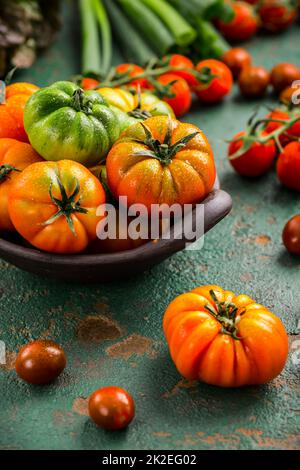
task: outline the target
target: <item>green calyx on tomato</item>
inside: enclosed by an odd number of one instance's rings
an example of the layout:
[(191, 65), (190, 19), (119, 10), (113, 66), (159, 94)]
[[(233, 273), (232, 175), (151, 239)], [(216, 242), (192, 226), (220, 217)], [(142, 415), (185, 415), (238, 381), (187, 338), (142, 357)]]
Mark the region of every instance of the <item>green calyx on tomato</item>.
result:
[(117, 140), (121, 131), (118, 118), (115, 113), (109, 106), (104, 98), (95, 91), (84, 91), (72, 82), (62, 81), (40, 90), (32, 95), (28, 101), (25, 109), (24, 118), (25, 128), (34, 149), (47, 160), (56, 161), (65, 159), (79, 162), (86, 166), (92, 166), (104, 160), (113, 143)]
[(215, 308), (208, 304), (205, 307), (208, 312), (221, 323), (222, 327), (222, 333), (231, 336), (236, 340), (241, 340), (241, 338), (237, 336), (238, 331), (236, 324), (236, 319), (238, 311), (238, 307), (234, 304), (230, 302), (219, 302), (213, 289), (209, 291), (209, 292), (212, 299), (216, 307)]
[(158, 160), (165, 165), (169, 165), (171, 162), (173, 157), (189, 143), (199, 132), (195, 132), (188, 135), (171, 145), (172, 131), (172, 123), (170, 119), (167, 132), (164, 139), (163, 144), (154, 138), (149, 128), (145, 124), (141, 123), (145, 133), (145, 140), (137, 140), (137, 142), (145, 145), (151, 149), (149, 150), (141, 151), (134, 154), (136, 155), (154, 158)]
[(74, 226), (73, 220), (71, 216), (75, 212), (84, 214), (88, 214), (88, 209), (84, 208), (80, 206), (80, 200), (76, 201), (77, 196), (80, 192), (80, 186), (79, 182), (77, 178), (75, 178), (75, 188), (73, 192), (70, 196), (67, 195), (66, 190), (58, 175), (57, 177), (57, 181), (61, 194), (61, 199), (58, 199), (53, 196), (52, 189), (52, 182), (50, 186), (49, 192), (52, 202), (57, 206), (58, 210), (52, 217), (45, 221), (43, 225), (50, 225), (62, 216), (66, 216), (65, 217), (72, 232), (76, 237), (76, 232)]
[(9, 174), (13, 171), (19, 172), (21, 170), (19, 170), (13, 166), (8, 164), (3, 164), (5, 165), (0, 165), (0, 183), (5, 180), (5, 179), (9, 177)]

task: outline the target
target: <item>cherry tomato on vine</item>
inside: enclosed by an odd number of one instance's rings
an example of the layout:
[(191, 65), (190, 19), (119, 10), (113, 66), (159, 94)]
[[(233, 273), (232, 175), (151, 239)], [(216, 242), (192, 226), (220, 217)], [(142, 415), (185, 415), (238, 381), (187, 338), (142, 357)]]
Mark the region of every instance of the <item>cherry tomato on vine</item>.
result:
[(226, 23), (220, 20), (216, 22), (219, 29), (226, 39), (230, 41), (244, 41), (249, 39), (256, 34), (259, 26), (259, 19), (252, 6), (242, 1), (237, 1), (235, 2), (231, 2), (230, 4), (233, 9), (235, 14), (234, 18), (230, 22)]
[(192, 102), (192, 95), (189, 86), (185, 80), (172, 73), (168, 73), (164, 74), (157, 78), (158, 83), (164, 85), (168, 85), (168, 93), (174, 96), (170, 97), (164, 96), (160, 96), (165, 102), (169, 104), (175, 113), (176, 117), (180, 117), (187, 113), (190, 109)]
[[(253, 143), (250, 148), (235, 158), (231, 158), (240, 151), (244, 143), (244, 139), (239, 139), (247, 134), (244, 132), (240, 132), (235, 136), (228, 149), (228, 157), (231, 164), (237, 173), (243, 176), (250, 177), (259, 177), (266, 173), (271, 167), (276, 157), (277, 151), (275, 143), (272, 139), (266, 143), (254, 142)], [(266, 133), (261, 133), (261, 137), (265, 137)]]
[(295, 254), (300, 255), (300, 214), (298, 214), (290, 219), (286, 224), (284, 228), (282, 236), (283, 242), (286, 248), (291, 254)]
[(262, 0), (259, 5), (259, 14), (263, 28), (272, 33), (277, 33), (281, 32), (285, 30), (293, 23), (294, 23), (297, 17), (297, 9), (294, 5), (293, 0)]
[(125, 390), (119, 387), (113, 386), (109, 386), (96, 390), (91, 396), (89, 400), (89, 413), (91, 418), (97, 425), (107, 430), (118, 430), (126, 428), (134, 418), (135, 412), (135, 405), (132, 396)]
[(292, 114), (286, 111), (279, 109), (275, 110), (268, 114), (266, 119), (270, 119), (270, 121), (265, 128), (265, 132), (270, 133), (278, 129), (284, 125), (284, 123), (276, 122), (277, 121), (286, 121), (290, 120), (294, 116), (299, 115), (299, 121), (296, 122), (279, 136), (279, 139), (282, 146), (286, 145), (292, 141), (300, 137), (300, 113), (294, 113)]
[(238, 78), (238, 84), (241, 92), (245, 97), (250, 98), (255, 98), (260, 97), (264, 95), (268, 87), (270, 80), (270, 75), (268, 71), (264, 67), (260, 66), (248, 66), (242, 70)]
[(149, 84), (146, 78), (142, 78), (140, 79), (134, 80), (134, 77), (135, 77), (144, 73), (145, 69), (135, 64), (127, 63), (123, 63), (125, 64), (119, 64), (116, 68), (116, 72), (120, 74), (129, 73), (129, 76), (133, 78), (133, 79), (133, 80), (125, 86), (130, 87), (136, 88), (140, 87), (142, 89), (141, 90), (149, 88)]
[(281, 63), (274, 66), (271, 72), (270, 81), (276, 93), (280, 93), (282, 91), (286, 88), (292, 85), (295, 80), (300, 80), (300, 68), (293, 64), (289, 63)]
[(251, 65), (252, 60), (250, 54), (246, 49), (242, 48), (231, 48), (223, 55), (222, 60), (229, 68), (232, 73), (234, 78), (238, 78), (239, 75), (244, 68)]
[[(207, 103), (215, 103), (219, 102), (231, 91), (233, 83), (233, 77), (231, 71), (223, 62), (213, 59), (208, 59), (201, 61), (197, 64), (196, 69), (199, 73), (203, 75), (204, 79), (203, 83), (198, 82), (198, 85), (194, 89), (195, 92), (200, 100)], [(206, 79), (208, 83), (205, 83)]]
[(80, 86), (85, 90), (93, 90), (99, 87), (100, 83), (98, 80), (92, 78), (86, 77), (82, 79), (81, 82)]
[(300, 142), (291, 142), (285, 147), (283, 151), (280, 155), (277, 162), (277, 175), (281, 183), (288, 188), (296, 191), (300, 191)]
[(177, 70), (175, 72), (173, 69), (171, 73), (185, 79), (189, 86), (192, 87), (197, 85), (197, 80), (195, 76), (192, 72), (194, 71), (194, 65), (192, 61), (187, 57), (183, 55), (177, 54), (173, 54), (165, 57), (162, 60), (163, 63)]

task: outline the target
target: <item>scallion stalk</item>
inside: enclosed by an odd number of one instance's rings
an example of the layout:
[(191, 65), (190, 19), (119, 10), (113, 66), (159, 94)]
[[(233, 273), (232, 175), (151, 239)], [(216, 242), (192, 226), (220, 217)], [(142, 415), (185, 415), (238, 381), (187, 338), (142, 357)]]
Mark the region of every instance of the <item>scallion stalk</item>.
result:
[(96, 18), (94, 14), (93, 0), (79, 0), (79, 4), (81, 20), (82, 36), (82, 70), (83, 74), (89, 74), (91, 73), (99, 75), (102, 71), (101, 62), (101, 52)]
[(141, 35), (150, 45), (158, 55), (165, 55), (175, 44), (175, 39), (163, 23), (150, 9), (139, 0), (117, 0), (122, 9), (134, 25), (139, 31)]
[(98, 22), (100, 32), (101, 42), (101, 58), (102, 74), (106, 75), (111, 66), (112, 58), (112, 38), (110, 24), (106, 11), (103, 5), (102, 0), (93, 0), (93, 4), (94, 12)]
[(170, 31), (174, 37), (177, 45), (182, 46), (186, 46), (192, 43), (196, 38), (197, 34), (194, 28), (169, 4), (164, 0), (140, 0), (151, 10), (160, 18)]

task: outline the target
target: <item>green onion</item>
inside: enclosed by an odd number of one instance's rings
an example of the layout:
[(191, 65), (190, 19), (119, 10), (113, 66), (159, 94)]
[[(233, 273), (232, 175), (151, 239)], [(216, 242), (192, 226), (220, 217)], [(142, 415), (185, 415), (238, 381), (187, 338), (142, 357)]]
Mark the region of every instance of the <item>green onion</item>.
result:
[(223, 56), (230, 46), (228, 44), (219, 33), (211, 23), (200, 18), (195, 19), (195, 24), (198, 34), (198, 39), (194, 42), (194, 47), (200, 54), (201, 58), (219, 58)]
[(82, 70), (83, 74), (87, 74), (91, 73), (96, 74), (102, 74), (101, 59), (101, 53), (96, 19), (94, 15), (93, 0), (79, 0), (80, 13), (81, 17), (82, 39)]
[(157, 54), (162, 55), (166, 54), (175, 44), (175, 39), (159, 18), (139, 0), (118, 0), (118, 2), (136, 28), (140, 31), (141, 34), (154, 50)]
[(164, 0), (142, 0), (142, 2), (158, 16), (164, 23), (171, 32), (175, 39), (176, 43), (180, 46), (186, 46), (192, 43), (196, 38), (197, 34), (194, 28), (170, 5)]
[(130, 62), (143, 65), (149, 62), (151, 59), (156, 58), (155, 54), (138, 33), (127, 18), (116, 4), (116, 3), (111, 0), (104, 0), (109, 16), (113, 26), (114, 34), (118, 41), (118, 45), (122, 48), (125, 57)]
[(107, 15), (106, 11), (103, 5), (102, 0), (93, 0), (93, 4), (94, 12), (96, 16), (98, 23), (100, 31), (101, 41), (101, 49), (102, 55), (101, 53), (102, 61), (101, 59), (102, 70), (102, 74), (106, 74), (111, 67), (112, 57), (112, 40), (110, 24)]

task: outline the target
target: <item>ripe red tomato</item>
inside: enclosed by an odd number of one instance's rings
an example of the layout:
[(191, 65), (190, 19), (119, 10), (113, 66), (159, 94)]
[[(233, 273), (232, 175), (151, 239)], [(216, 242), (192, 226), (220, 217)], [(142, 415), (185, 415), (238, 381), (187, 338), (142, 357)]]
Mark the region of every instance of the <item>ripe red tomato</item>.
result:
[(230, 41), (244, 41), (249, 39), (256, 34), (259, 24), (259, 19), (254, 10), (252, 6), (242, 1), (238, 1), (230, 3), (235, 13), (233, 20), (227, 23), (223, 22), (221, 20), (217, 22), (217, 26), (226, 39)]
[[(265, 129), (265, 131), (269, 134), (274, 131), (278, 129), (284, 125), (284, 123), (276, 122), (276, 120), (288, 121), (292, 116), (289, 112), (278, 109), (277, 111), (276, 109), (267, 115), (267, 119), (274, 120), (268, 123)], [(282, 147), (286, 145), (297, 138), (300, 138), (300, 118), (299, 121), (295, 123), (288, 129), (283, 133), (279, 137)], [(300, 115), (299, 113), (293, 113), (294, 116)]]
[(268, 31), (273, 33), (277, 33), (281, 32), (285, 30), (296, 20), (297, 16), (297, 8), (293, 5), (291, 1), (281, 0), (262, 0), (259, 5), (259, 13), (263, 27)]
[(292, 85), (295, 80), (300, 80), (300, 68), (293, 64), (289, 63), (281, 63), (274, 66), (271, 72), (270, 81), (276, 93), (280, 93), (282, 91), (286, 88)]
[(133, 419), (135, 414), (135, 405), (132, 396), (125, 390), (119, 387), (109, 386), (95, 391), (91, 396), (89, 400), (89, 414), (93, 421), (99, 426), (107, 430), (119, 430), (128, 426)]
[(291, 189), (296, 191), (300, 191), (300, 142), (292, 142), (287, 145), (284, 150), (280, 155), (277, 162), (277, 175), (281, 183), (285, 186)]
[(300, 214), (298, 214), (290, 219), (285, 226), (283, 232), (282, 236), (283, 242), (286, 248), (291, 254), (295, 254), (300, 255)]
[(160, 84), (165, 85), (169, 85), (169, 93), (175, 96), (169, 97), (161, 95), (158, 96), (169, 104), (177, 117), (183, 116), (185, 114), (189, 111), (192, 103), (192, 95), (189, 86), (185, 80), (172, 73), (168, 73), (160, 76), (157, 80)]
[[(123, 64), (119, 64), (116, 68), (116, 72), (120, 74), (122, 74), (128, 72), (131, 78), (132, 77), (133, 78), (144, 73), (145, 69), (137, 65), (129, 63), (125, 63)], [(140, 87), (142, 89), (140, 90), (146, 89), (150, 86), (146, 78), (140, 78), (142, 79), (133, 80), (125, 86), (136, 88)]]
[(250, 66), (243, 69), (238, 78), (238, 84), (241, 92), (245, 97), (250, 98), (255, 98), (260, 97), (264, 95), (268, 87), (270, 79), (270, 75), (268, 71), (264, 67), (258, 66)]
[(204, 76), (208, 77), (213, 76), (208, 83), (202, 83), (198, 82), (198, 84), (194, 89), (195, 92), (200, 100), (207, 103), (215, 103), (219, 102), (231, 91), (233, 83), (233, 77), (231, 72), (229, 68), (223, 62), (213, 59), (207, 59), (199, 62), (196, 67), (196, 70)]
[(163, 58), (162, 60), (164, 64), (168, 65), (176, 70), (175, 72), (173, 69), (171, 73), (185, 79), (189, 86), (192, 87), (197, 85), (197, 80), (195, 76), (192, 72), (194, 71), (194, 65), (192, 61), (187, 57), (183, 55), (177, 54), (173, 54)]
[(92, 78), (86, 77), (82, 79), (81, 82), (80, 86), (85, 90), (91, 90), (95, 89), (99, 87), (100, 83), (98, 80)]
[[(243, 140), (239, 140), (239, 137), (245, 136), (245, 132), (239, 132), (234, 138), (234, 139), (230, 144), (228, 150), (228, 157), (231, 164), (236, 171), (238, 173), (243, 176), (252, 177), (258, 177), (266, 173), (271, 167), (275, 159), (277, 151), (276, 146), (273, 140), (271, 140), (265, 144), (262, 144), (258, 142), (254, 142), (248, 150), (238, 157), (234, 159), (230, 159), (230, 157), (237, 153), (241, 148), (243, 144)], [(262, 132), (262, 136), (266, 135)]]
[(232, 73), (234, 78), (238, 78), (239, 75), (244, 68), (251, 65), (252, 60), (250, 55), (246, 49), (242, 48), (232, 48), (225, 53), (222, 58), (222, 61), (228, 66)]

